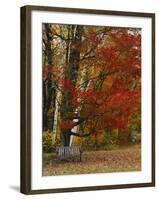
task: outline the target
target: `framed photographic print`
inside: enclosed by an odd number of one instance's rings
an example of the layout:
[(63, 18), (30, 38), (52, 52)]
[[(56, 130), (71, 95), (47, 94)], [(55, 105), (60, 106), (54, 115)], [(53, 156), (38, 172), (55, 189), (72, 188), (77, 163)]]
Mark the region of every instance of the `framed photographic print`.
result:
[(97, 10), (66, 8), (35, 6), (23, 6), (21, 10), (21, 193), (30, 194), (95, 190), (155, 186), (155, 14), (145, 13)]

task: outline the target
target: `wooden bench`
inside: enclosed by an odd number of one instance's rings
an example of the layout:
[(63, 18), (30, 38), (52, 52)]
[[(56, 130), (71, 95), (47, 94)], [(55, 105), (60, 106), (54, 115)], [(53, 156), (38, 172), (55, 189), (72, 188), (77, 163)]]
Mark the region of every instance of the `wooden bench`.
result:
[(58, 146), (60, 147), (56, 147), (56, 151), (57, 159), (63, 160), (67, 160), (73, 157), (78, 156), (79, 156), (80, 163), (82, 160), (82, 147), (80, 146)]

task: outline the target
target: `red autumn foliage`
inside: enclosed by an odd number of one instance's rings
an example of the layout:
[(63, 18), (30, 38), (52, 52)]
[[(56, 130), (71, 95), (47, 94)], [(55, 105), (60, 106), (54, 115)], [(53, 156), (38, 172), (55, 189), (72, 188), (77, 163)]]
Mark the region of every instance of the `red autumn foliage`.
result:
[[(90, 62), (90, 66), (93, 62), (93, 65), (97, 68), (98, 66), (99, 71), (93, 76), (88, 77), (90, 85), (87, 89), (83, 90), (75, 85), (72, 84), (71, 79), (62, 77), (58, 80), (58, 84), (62, 91), (64, 92), (68, 91), (71, 104), (72, 108), (72, 116), (78, 109), (78, 114), (80, 118), (87, 122), (87, 129), (92, 130), (92, 135), (97, 136), (101, 133), (102, 129), (106, 128), (110, 130), (118, 129), (122, 132), (127, 128), (130, 117), (137, 108), (140, 107), (141, 89), (141, 83), (140, 79), (141, 75), (141, 35), (135, 33), (128, 29), (124, 29), (120, 28), (116, 29), (111, 28), (106, 30), (106, 32), (111, 42), (106, 45), (102, 45), (102, 41), (100, 37), (94, 32), (90, 29), (86, 34), (85, 32), (83, 40), (86, 44), (89, 40), (90, 46), (95, 49), (91, 51), (95, 54), (94, 55), (92, 63)], [(67, 130), (72, 129), (75, 125), (73, 121), (68, 119), (62, 123), (61, 128)], [(95, 86), (100, 80), (104, 80), (100, 87), (96, 89)], [(52, 66), (47, 66), (44, 74), (49, 72), (52, 70)], [(93, 47), (99, 46), (96, 48)], [(86, 64), (88, 65), (88, 61)]]
[(61, 127), (63, 129), (68, 130), (73, 128), (74, 126), (73, 121), (69, 120), (62, 122)]

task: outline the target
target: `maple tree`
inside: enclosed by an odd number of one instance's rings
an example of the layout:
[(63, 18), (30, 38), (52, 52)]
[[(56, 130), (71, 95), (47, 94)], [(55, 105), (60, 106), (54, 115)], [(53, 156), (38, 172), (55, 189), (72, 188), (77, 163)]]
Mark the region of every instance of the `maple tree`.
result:
[[(46, 114), (52, 105), (53, 120), (52, 118), (54, 129), (55, 127), (55, 122), (60, 124), (60, 141), (63, 146), (70, 146), (70, 136), (87, 137), (91, 135), (95, 137), (103, 133), (103, 130), (111, 130), (118, 129), (121, 135), (128, 126), (131, 117), (135, 111), (140, 109), (141, 99), (141, 33), (140, 29), (134, 28), (99, 27), (93, 26), (71, 25), (51, 25), (49, 31), (45, 28), (43, 37), (45, 43), (49, 41), (46, 32), (48, 33), (51, 38), (51, 47), (50, 51), (55, 53), (53, 54), (51, 61), (43, 63), (43, 82), (45, 83), (43, 91), (47, 93), (43, 97), (43, 104), (45, 113), (43, 123), (46, 121)], [(50, 58), (50, 54), (45, 54), (47, 59)], [(49, 103), (45, 103), (47, 98)], [(59, 115), (59, 119), (54, 115)], [(44, 50), (46, 51), (46, 43)]]

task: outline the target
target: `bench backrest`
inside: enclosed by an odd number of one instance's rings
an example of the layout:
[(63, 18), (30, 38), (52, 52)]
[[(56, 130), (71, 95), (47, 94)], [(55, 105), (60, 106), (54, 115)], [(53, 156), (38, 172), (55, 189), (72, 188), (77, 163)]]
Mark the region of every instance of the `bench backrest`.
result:
[(82, 151), (81, 146), (71, 146), (67, 147), (63, 146), (59, 146), (61, 147), (57, 147), (56, 150), (57, 155), (60, 157), (66, 158), (72, 156), (76, 155), (80, 155)]

